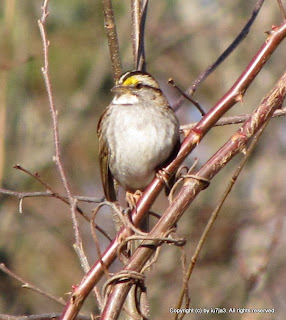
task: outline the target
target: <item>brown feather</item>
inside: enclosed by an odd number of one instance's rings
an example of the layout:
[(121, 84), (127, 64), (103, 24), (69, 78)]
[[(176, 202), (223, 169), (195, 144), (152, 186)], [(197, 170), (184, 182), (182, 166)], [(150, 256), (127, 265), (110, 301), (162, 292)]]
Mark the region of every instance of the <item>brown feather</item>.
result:
[(110, 156), (108, 148), (106, 139), (104, 139), (104, 135), (103, 135), (101, 130), (100, 129), (100, 124), (103, 118), (109, 110), (107, 109), (102, 116), (99, 121), (97, 130), (99, 141), (99, 156), (100, 170), (103, 187), (104, 193), (106, 200), (113, 202), (116, 201), (116, 195), (113, 177), (109, 168), (109, 156)]

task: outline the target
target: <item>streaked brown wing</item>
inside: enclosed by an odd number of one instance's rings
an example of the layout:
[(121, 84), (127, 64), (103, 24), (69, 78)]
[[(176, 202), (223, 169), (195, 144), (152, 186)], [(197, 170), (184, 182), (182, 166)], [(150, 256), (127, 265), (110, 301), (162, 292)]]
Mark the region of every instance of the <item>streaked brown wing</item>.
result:
[(109, 151), (107, 146), (107, 142), (102, 133), (102, 129), (101, 131), (100, 128), (102, 120), (106, 113), (104, 113), (99, 122), (97, 131), (99, 140), (99, 159), (101, 176), (104, 193), (105, 196), (107, 200), (112, 202), (116, 201), (116, 195), (115, 190), (114, 181), (113, 177), (109, 168), (109, 155), (110, 157)]

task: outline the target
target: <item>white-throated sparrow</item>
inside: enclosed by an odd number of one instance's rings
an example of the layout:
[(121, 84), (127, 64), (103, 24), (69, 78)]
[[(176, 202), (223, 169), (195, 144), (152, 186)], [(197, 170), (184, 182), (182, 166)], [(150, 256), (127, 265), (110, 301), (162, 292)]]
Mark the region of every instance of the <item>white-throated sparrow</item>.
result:
[(129, 192), (142, 191), (152, 180), (159, 169), (171, 160), (172, 156), (179, 144), (179, 123), (173, 111), (170, 107), (158, 84), (150, 74), (139, 71), (125, 72), (120, 78), (112, 90), (115, 96), (101, 117), (98, 125), (99, 151), (101, 174), (105, 196), (108, 201), (116, 201), (116, 194), (114, 184), (114, 179)]

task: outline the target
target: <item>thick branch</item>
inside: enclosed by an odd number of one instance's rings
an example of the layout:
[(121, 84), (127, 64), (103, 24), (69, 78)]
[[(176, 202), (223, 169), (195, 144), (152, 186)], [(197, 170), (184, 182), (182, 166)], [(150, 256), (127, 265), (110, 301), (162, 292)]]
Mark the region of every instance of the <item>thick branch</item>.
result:
[[(250, 118), (226, 143), (197, 173), (197, 176), (210, 180), (237, 154), (245, 148), (246, 144), (252, 137), (264, 124), (272, 115), (277, 108), (281, 107), (283, 101), (286, 95), (286, 71), (273, 90), (263, 100), (261, 104), (255, 111)], [(149, 236), (156, 238), (163, 235), (176, 224), (188, 207), (200, 192), (205, 185), (192, 178), (187, 178), (181, 190), (162, 217), (149, 234)], [(124, 302), (129, 290), (133, 282), (122, 282), (116, 284), (110, 294), (101, 318), (103, 320), (114, 320), (118, 318)], [(156, 244), (150, 247), (150, 242), (143, 241), (143, 244), (137, 249), (127, 265), (123, 270), (127, 271), (140, 272), (152, 255), (156, 249)]]

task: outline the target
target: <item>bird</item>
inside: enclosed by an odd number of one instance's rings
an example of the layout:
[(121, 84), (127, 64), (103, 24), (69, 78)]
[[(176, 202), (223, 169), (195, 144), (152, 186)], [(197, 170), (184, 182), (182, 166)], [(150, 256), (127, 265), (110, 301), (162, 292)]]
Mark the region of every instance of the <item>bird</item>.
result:
[(114, 96), (111, 102), (106, 108), (99, 121), (97, 131), (99, 142), (99, 156), (100, 170), (104, 193), (106, 200), (116, 202), (116, 185), (118, 184), (124, 188), (127, 194), (133, 194), (142, 192), (159, 172), (175, 157), (180, 145), (179, 126), (179, 122), (174, 112), (170, 106), (158, 83), (149, 73), (135, 70), (126, 72), (121, 75), (112, 90)]

